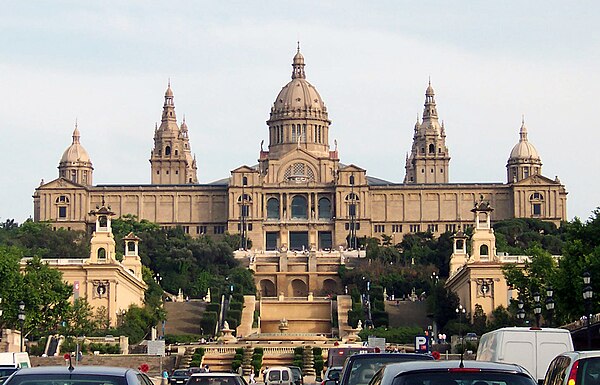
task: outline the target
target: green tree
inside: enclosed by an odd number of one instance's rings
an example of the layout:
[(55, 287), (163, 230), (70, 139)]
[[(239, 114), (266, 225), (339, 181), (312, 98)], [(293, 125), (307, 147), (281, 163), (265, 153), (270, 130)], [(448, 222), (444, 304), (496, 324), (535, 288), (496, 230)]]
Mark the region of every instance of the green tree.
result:
[(78, 336), (93, 335), (97, 330), (99, 326), (98, 320), (94, 318), (93, 308), (92, 307), (85, 298), (77, 298), (64, 316), (61, 328), (61, 334), (69, 336)]

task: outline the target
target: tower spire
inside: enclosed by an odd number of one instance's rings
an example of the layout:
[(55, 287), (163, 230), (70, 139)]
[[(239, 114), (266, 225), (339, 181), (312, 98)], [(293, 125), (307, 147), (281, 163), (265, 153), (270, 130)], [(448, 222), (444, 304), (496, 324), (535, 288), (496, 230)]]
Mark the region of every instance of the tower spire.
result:
[(292, 79), (301, 78), (299, 79), (304, 79), (306, 78), (305, 73), (304, 67), (305, 67), (304, 57), (303, 56), (300, 52), (300, 42), (298, 41), (297, 49), (297, 53), (295, 55), (293, 59), (293, 64)]
[(522, 115), (522, 123), (519, 134), (520, 134), (520, 142), (527, 142), (528, 140), (527, 133), (527, 129), (525, 125), (524, 119), (524, 115)]

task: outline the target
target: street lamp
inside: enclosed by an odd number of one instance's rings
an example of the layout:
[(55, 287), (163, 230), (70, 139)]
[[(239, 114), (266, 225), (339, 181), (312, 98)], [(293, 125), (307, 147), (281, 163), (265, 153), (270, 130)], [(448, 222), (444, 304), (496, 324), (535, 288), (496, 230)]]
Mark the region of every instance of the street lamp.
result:
[(160, 274), (160, 273), (157, 272), (154, 277), (155, 282), (160, 286), (161, 282), (163, 278)]
[(591, 284), (591, 277), (590, 273), (586, 271), (582, 274), (583, 281), (585, 286), (583, 290), (583, 296), (585, 305), (586, 317), (587, 340), (588, 350), (591, 350), (592, 346), (591, 339), (590, 319), (591, 317), (591, 303), (593, 295), (593, 290)]
[(534, 309), (533, 309), (536, 321), (536, 328), (540, 328), (540, 319), (542, 308), (541, 309), (540, 297), (540, 293), (536, 291), (533, 295), (534, 303)]
[(551, 327), (552, 325), (552, 320), (554, 309), (555, 303), (553, 299), (553, 288), (550, 286), (546, 288), (546, 301), (545, 305), (547, 310), (548, 318), (547, 322), (547, 326)]
[(18, 318), (20, 325), (21, 338), (21, 342), (20, 351), (23, 352), (24, 348), (24, 332), (25, 312), (25, 305), (23, 301), (20, 301), (19, 306)]
[(519, 323), (523, 324), (522, 323), (525, 317), (525, 315), (524, 304), (522, 300), (518, 300), (520, 301), (517, 303), (518, 310), (517, 311), (517, 318), (519, 319)]

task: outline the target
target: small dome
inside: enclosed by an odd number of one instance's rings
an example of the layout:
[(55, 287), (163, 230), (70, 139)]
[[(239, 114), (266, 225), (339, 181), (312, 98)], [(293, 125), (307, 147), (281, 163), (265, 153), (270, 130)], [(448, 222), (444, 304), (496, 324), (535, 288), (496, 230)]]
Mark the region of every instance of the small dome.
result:
[(87, 152), (84, 148), (80, 143), (80, 134), (78, 128), (76, 127), (73, 133), (73, 141), (71, 145), (65, 150), (61, 158), (60, 162), (61, 164), (84, 163), (91, 163), (90, 157)]
[(170, 81), (167, 89), (165, 93), (165, 97), (173, 97), (173, 92), (170, 86)]
[(520, 139), (518, 143), (514, 146), (511, 152), (509, 160), (535, 160), (539, 161), (540, 157), (535, 147), (528, 141), (527, 134), (527, 129), (523, 121), (520, 131)]

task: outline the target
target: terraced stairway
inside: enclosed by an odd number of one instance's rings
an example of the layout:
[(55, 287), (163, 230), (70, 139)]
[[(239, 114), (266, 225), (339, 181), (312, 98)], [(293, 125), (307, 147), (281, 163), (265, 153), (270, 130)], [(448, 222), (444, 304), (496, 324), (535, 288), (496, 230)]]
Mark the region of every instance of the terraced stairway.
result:
[(204, 311), (206, 307), (206, 302), (192, 300), (188, 302), (165, 302), (165, 309), (167, 313), (167, 320), (165, 324), (165, 334), (179, 335), (192, 334), (202, 334), (200, 323)]

